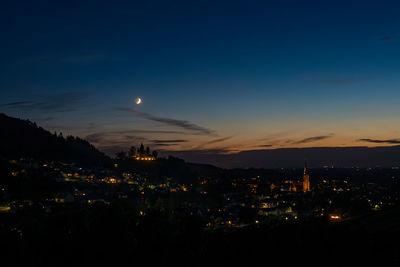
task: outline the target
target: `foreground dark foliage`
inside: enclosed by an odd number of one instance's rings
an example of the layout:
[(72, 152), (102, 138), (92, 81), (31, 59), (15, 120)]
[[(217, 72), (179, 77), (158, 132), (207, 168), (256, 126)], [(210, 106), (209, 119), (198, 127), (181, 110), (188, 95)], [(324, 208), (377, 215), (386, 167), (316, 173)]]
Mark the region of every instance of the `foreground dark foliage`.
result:
[(400, 212), (396, 210), (338, 224), (329, 224), (317, 222), (310, 222), (283, 224), (276, 224), (272, 221), (257, 228), (216, 230), (214, 231), (202, 229), (202, 221), (197, 216), (174, 216), (158, 211), (150, 212), (141, 217), (136, 209), (126, 202), (117, 202), (111, 205), (99, 204), (88, 207), (80, 207), (75, 205), (61, 206), (51, 214), (31, 210), (21, 214), (2, 214), (0, 220), (1, 249), (3, 262), (13, 262), (12, 266), (138, 266), (144, 264), (148, 266), (283, 266), (305, 264), (315, 266), (396, 266), (399, 262), (400, 245), (397, 241), (400, 237)]

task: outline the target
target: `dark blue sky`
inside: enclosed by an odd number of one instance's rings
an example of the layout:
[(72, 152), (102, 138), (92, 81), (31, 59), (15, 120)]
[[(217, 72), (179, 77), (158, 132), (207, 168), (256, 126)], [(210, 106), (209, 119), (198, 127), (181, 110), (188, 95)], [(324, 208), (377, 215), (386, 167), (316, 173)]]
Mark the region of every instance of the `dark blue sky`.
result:
[[(0, 111), (10, 115), (35, 120), (46, 128), (86, 137), (104, 151), (111, 152), (142, 141), (159, 149), (174, 150), (209, 150), (227, 153), (246, 150), (269, 148), (319, 146), (388, 145), (399, 137), (400, 67), (400, 1), (288, 1), (1, 1), (0, 6), (1, 41), (0, 46)], [(135, 106), (135, 97), (143, 97), (143, 105)]]

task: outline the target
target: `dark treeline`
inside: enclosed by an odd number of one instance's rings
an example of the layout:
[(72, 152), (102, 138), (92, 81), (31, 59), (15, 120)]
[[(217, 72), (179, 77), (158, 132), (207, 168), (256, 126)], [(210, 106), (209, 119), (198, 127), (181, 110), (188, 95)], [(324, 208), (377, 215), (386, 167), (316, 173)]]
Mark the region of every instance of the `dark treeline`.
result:
[(9, 158), (25, 158), (29, 157), (37, 159), (52, 160), (59, 160), (69, 162), (76, 162), (84, 165), (101, 166), (112, 166), (112, 160), (103, 153), (99, 151), (87, 141), (73, 136), (68, 136), (64, 138), (62, 134), (52, 133), (42, 128), (31, 122), (9, 117), (0, 113), (0, 123), (1, 127), (0, 136), (0, 155)]

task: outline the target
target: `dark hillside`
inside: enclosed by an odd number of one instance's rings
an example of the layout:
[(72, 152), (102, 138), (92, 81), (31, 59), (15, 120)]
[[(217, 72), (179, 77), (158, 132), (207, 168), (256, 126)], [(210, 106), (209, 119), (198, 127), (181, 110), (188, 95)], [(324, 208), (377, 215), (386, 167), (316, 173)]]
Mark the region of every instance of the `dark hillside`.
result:
[(32, 122), (10, 117), (0, 113), (0, 155), (9, 158), (27, 158), (31, 157), (36, 159), (51, 160), (59, 160), (69, 162), (76, 162), (84, 165), (107, 166), (111, 166), (111, 159), (101, 152), (88, 142), (77, 137), (69, 136), (65, 138), (61, 135), (53, 134)]

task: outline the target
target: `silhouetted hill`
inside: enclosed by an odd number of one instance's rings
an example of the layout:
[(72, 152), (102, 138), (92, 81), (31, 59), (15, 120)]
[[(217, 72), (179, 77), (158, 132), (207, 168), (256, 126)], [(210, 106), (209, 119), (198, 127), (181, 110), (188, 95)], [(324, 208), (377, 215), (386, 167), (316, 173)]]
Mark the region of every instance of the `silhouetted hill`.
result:
[(46, 130), (29, 121), (10, 117), (0, 113), (0, 155), (4, 157), (11, 158), (32, 157), (32, 158), (48, 160), (60, 160), (68, 162), (76, 162), (84, 165), (111, 166), (111, 159), (101, 152), (88, 142), (77, 137), (69, 136), (65, 138), (61, 135), (53, 134)]
[(236, 154), (221, 154), (211, 152), (207, 153), (203, 151), (168, 151), (168, 154), (187, 160), (185, 161), (207, 164), (213, 164), (219, 167), (226, 168), (247, 168), (251, 167), (258, 168), (283, 168), (302, 167), (306, 158), (311, 167), (331, 166), (332, 164), (337, 167), (373, 167), (378, 166), (385, 167), (400, 166), (400, 146), (383, 146), (381, 147), (321, 147), (299, 148), (291, 148), (243, 151)]
[(204, 164), (194, 163), (188, 162), (187, 165), (191, 171), (192, 172), (197, 176), (216, 176), (222, 173), (224, 170), (218, 167), (208, 164)]

